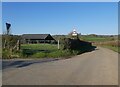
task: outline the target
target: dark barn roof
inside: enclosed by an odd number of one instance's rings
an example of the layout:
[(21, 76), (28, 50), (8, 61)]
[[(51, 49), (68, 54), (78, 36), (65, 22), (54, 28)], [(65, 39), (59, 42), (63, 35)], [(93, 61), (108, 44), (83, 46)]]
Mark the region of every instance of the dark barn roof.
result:
[(54, 40), (54, 38), (49, 34), (23, 34), (22, 37), (24, 39), (33, 39), (46, 40)]

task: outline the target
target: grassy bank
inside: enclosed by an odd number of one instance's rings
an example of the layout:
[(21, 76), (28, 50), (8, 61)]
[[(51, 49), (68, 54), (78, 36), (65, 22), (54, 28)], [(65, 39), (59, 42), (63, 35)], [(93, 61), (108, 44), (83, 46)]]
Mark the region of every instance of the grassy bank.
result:
[(112, 41), (108, 41), (97, 43), (93, 43), (97, 46), (99, 46), (107, 48), (119, 53), (120, 53), (120, 52), (119, 48), (120, 50), (119, 41), (118, 40), (114, 40)]
[(88, 49), (93, 49), (89, 47), (84, 46), (86, 47), (81, 47), (81, 49), (79, 50), (67, 50), (69, 49), (63, 50), (61, 45), (60, 44), (60, 49), (57, 49), (57, 45), (53, 44), (22, 44), (21, 47), (22, 53), (23, 55), (21, 56), (25, 57), (38, 58), (53, 58), (64, 57), (68, 57), (83, 53), (87, 51), (91, 51)]
[(114, 46), (101, 46), (109, 49), (110, 49), (116, 52), (120, 53), (120, 47)]
[(58, 49), (57, 50), (57, 45), (55, 44), (22, 44), (21, 46), (23, 57), (39, 58), (49, 58), (47, 57), (52, 58), (50, 57), (55, 58), (67, 56), (70, 56), (70, 52), (66, 50)]
[(3, 59), (19, 58), (59, 58), (62, 57), (60, 58), (65, 57), (70, 57), (74, 55), (77, 55), (78, 53), (78, 51), (74, 51), (66, 50), (59, 49), (58, 50), (57, 45), (53, 44), (22, 44), (21, 46), (21, 50), (16, 52), (16, 51), (11, 52), (11, 51), (7, 49), (3, 49), (2, 55), (3, 57)]

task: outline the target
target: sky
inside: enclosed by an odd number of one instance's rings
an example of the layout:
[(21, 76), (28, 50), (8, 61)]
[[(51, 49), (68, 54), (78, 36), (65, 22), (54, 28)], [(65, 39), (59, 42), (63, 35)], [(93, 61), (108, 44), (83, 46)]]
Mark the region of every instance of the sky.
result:
[(11, 23), (11, 33), (14, 34), (49, 34), (56, 35), (62, 34), (60, 35), (67, 34), (73, 30), (74, 28), (76, 29), (78, 33), (85, 34), (89, 34), (108, 35), (113, 35), (118, 34), (118, 3), (116, 2), (3, 2), (2, 5), (2, 27), (3, 33), (6, 29), (5, 23), (7, 22)]

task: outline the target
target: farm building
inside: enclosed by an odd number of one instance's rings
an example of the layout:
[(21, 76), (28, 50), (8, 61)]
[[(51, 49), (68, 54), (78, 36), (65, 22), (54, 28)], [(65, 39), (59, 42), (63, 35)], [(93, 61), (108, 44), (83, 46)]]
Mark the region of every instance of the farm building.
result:
[(21, 42), (27, 44), (28, 43), (29, 44), (33, 44), (44, 43), (48, 43), (55, 42), (55, 39), (49, 34), (24, 34), (23, 33)]

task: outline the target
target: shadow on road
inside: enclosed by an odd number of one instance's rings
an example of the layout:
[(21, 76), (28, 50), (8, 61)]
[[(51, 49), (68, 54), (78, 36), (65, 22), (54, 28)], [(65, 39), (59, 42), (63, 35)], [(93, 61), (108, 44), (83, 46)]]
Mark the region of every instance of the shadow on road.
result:
[(94, 51), (99, 49), (96, 49), (96, 46), (91, 46), (89, 50), (88, 48), (88, 52)]
[(23, 61), (19, 60), (9, 60), (5, 61), (7, 60), (4, 61), (3, 59), (2, 64), (2, 69), (11, 68), (11, 67), (15, 68), (19, 68), (28, 66), (32, 64), (41, 63), (55, 61), (59, 59), (44, 59), (42, 60), (21, 60)]
[(92, 46), (84, 48), (82, 53), (85, 53), (93, 51), (98, 50), (96, 46)]

